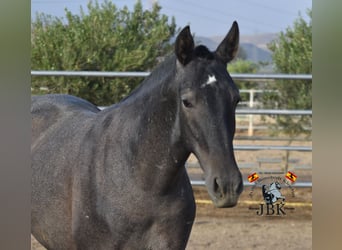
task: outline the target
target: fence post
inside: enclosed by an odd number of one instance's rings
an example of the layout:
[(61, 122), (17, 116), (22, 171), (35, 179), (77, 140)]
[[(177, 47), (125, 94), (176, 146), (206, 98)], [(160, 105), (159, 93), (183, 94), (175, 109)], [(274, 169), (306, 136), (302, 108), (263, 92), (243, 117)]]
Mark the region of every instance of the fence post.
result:
[[(253, 116), (251, 113), (249, 116), (248, 136), (253, 136), (254, 132), (253, 127)], [(254, 89), (251, 89), (249, 92), (249, 108), (253, 108), (254, 106)]]

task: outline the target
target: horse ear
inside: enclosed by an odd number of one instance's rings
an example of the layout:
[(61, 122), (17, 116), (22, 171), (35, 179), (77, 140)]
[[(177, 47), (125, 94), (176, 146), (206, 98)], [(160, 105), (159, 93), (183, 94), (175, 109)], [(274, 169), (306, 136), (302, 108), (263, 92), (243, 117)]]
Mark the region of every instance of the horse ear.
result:
[(186, 26), (179, 34), (176, 39), (175, 48), (175, 53), (179, 62), (184, 66), (191, 61), (194, 48), (194, 41), (192, 36), (190, 32), (190, 27)]
[(220, 44), (216, 50), (216, 55), (226, 64), (232, 60), (233, 59), (234, 59), (237, 53), (239, 45), (239, 29), (238, 25), (236, 21), (234, 21), (230, 30), (226, 36)]

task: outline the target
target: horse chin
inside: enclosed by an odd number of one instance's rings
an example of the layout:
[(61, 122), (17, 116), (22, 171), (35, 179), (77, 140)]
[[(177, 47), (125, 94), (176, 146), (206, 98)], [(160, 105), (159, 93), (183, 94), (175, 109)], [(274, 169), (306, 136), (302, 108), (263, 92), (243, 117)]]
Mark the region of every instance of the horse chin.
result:
[(238, 202), (238, 196), (239, 198), (238, 194), (237, 196), (224, 197), (224, 198), (211, 197), (213, 204), (218, 208), (227, 208), (234, 207), (236, 206)]

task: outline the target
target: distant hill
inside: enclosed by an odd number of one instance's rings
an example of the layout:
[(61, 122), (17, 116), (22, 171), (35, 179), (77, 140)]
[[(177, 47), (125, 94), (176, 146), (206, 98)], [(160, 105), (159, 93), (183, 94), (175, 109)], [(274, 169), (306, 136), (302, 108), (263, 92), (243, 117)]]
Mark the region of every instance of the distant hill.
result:
[[(260, 62), (267, 62), (272, 63), (272, 53), (267, 48), (267, 44), (269, 43), (277, 37), (277, 34), (258, 34), (256, 35), (242, 35), (240, 38), (240, 45), (246, 53), (247, 59), (256, 63)], [(196, 44), (204, 44), (211, 50), (215, 50), (220, 42), (221, 42), (224, 36), (206, 37), (198, 36), (200, 37), (195, 37)]]
[(263, 33), (265, 34), (247, 35), (242, 35), (240, 38), (240, 42), (243, 43), (249, 43), (253, 44), (258, 47), (265, 50), (269, 50), (267, 48), (267, 44), (271, 42), (273, 40), (277, 38), (277, 34), (273, 33)]
[(246, 53), (247, 57), (246, 59), (248, 60), (256, 63), (261, 62), (266, 62), (271, 63), (272, 61), (272, 55), (270, 51), (259, 47), (254, 44), (250, 43), (240, 43), (240, 45)]

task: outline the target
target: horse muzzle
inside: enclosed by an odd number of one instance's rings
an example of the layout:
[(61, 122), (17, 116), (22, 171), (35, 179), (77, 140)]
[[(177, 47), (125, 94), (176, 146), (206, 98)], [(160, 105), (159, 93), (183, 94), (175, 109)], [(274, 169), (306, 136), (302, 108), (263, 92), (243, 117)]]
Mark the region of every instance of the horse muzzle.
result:
[(229, 178), (215, 177), (210, 177), (206, 179), (206, 184), (208, 191), (213, 203), (216, 207), (221, 208), (233, 207), (237, 205), (238, 199), (240, 195), (243, 190), (243, 183), (241, 173), (232, 180), (229, 180)]

